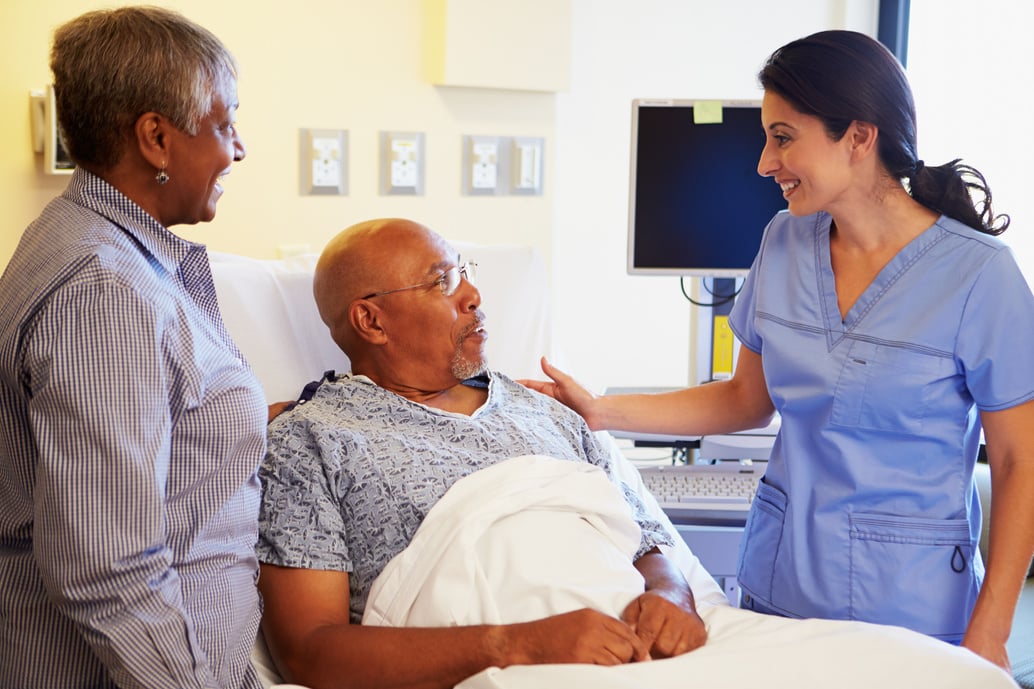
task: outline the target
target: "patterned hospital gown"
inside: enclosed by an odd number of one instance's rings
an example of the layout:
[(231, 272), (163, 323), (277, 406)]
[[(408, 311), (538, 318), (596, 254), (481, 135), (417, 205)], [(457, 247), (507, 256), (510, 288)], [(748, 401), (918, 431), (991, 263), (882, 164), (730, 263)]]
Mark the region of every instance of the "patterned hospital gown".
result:
[[(519, 455), (540, 454), (598, 465), (612, 475), (609, 457), (580, 416), (550, 398), (531, 391), (499, 373), (466, 382), (488, 388), (488, 401), (471, 416), (443, 411), (410, 401), (382, 388), (363, 376), (344, 376), (322, 383), (311, 400), (278, 417), (269, 427), (269, 451), (259, 473), (264, 487), (258, 554), (261, 561), (280, 566), (349, 572), (352, 622), (360, 622), (372, 582), (392, 558), (406, 547), (429, 510), (457, 480), (479, 469)], [(671, 545), (671, 540), (660, 524), (646, 515), (645, 507), (631, 489), (622, 485), (632, 513), (644, 533), (636, 558), (657, 545)]]

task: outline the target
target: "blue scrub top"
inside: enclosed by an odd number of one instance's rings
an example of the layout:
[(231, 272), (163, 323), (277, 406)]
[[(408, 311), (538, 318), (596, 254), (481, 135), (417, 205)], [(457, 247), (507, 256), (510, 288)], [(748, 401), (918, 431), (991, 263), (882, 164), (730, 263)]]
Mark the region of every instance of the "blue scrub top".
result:
[(783, 211), (772, 220), (729, 320), (741, 344), (761, 355), (768, 391), (783, 423), (745, 529), (738, 578), (744, 594), (786, 616), (860, 620), (900, 625), (950, 641), (961, 641), (985, 571), (978, 550), (981, 514), (972, 474), (981, 438), (977, 410), (1001, 410), (1034, 399), (1034, 298), (1009, 249), (999, 240), (944, 216), (901, 250), (884, 268), (841, 320), (829, 252), (830, 215), (823, 213), (796, 218)]

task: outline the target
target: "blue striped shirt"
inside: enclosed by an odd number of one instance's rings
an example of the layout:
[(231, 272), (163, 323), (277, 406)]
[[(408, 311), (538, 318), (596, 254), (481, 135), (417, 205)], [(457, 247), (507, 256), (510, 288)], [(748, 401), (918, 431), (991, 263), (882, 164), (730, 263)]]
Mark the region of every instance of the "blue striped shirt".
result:
[(255, 470), (265, 450), (265, 403), (257, 381), (222, 325), (205, 248), (176, 237), (114, 188), (85, 171), (76, 170), (64, 195), (52, 201), (26, 231), (0, 282), (0, 687), (259, 687), (249, 658), (259, 619), (255, 549), (260, 491)]

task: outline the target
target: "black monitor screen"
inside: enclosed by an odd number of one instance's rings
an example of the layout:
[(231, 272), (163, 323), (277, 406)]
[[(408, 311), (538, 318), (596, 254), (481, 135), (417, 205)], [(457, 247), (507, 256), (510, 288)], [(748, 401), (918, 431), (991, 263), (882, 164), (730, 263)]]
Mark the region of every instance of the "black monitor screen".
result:
[[(760, 117), (760, 103), (739, 101), (722, 103), (720, 122), (694, 123), (694, 101), (640, 101), (633, 101), (628, 264), (629, 274), (662, 274), (728, 277), (746, 274), (756, 254), (763, 230), (776, 212), (787, 207), (779, 186), (770, 178), (760, 177), (756, 168), (765, 140)], [(715, 110), (713, 102), (708, 102), (710, 114)]]

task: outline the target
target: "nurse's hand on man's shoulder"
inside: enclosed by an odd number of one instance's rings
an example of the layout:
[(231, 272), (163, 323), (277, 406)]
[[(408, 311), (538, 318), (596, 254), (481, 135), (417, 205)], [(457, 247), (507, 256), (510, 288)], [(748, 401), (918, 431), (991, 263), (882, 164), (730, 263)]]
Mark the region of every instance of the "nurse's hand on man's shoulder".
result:
[(594, 431), (600, 429), (594, 425), (593, 410), (593, 403), (599, 398), (579, 383), (572, 377), (548, 362), (546, 358), (542, 357), (540, 361), (543, 372), (552, 380), (548, 381), (541, 381), (521, 378), (518, 382), (535, 391), (552, 397), (580, 414)]
[[(517, 382), (539, 393), (558, 399), (558, 390), (561, 384), (557, 381), (551, 380), (542, 380), (522, 378), (517, 380)], [(548, 370), (559, 371), (549, 363), (544, 356), (540, 358), (540, 364), (543, 371), (549, 375)]]

